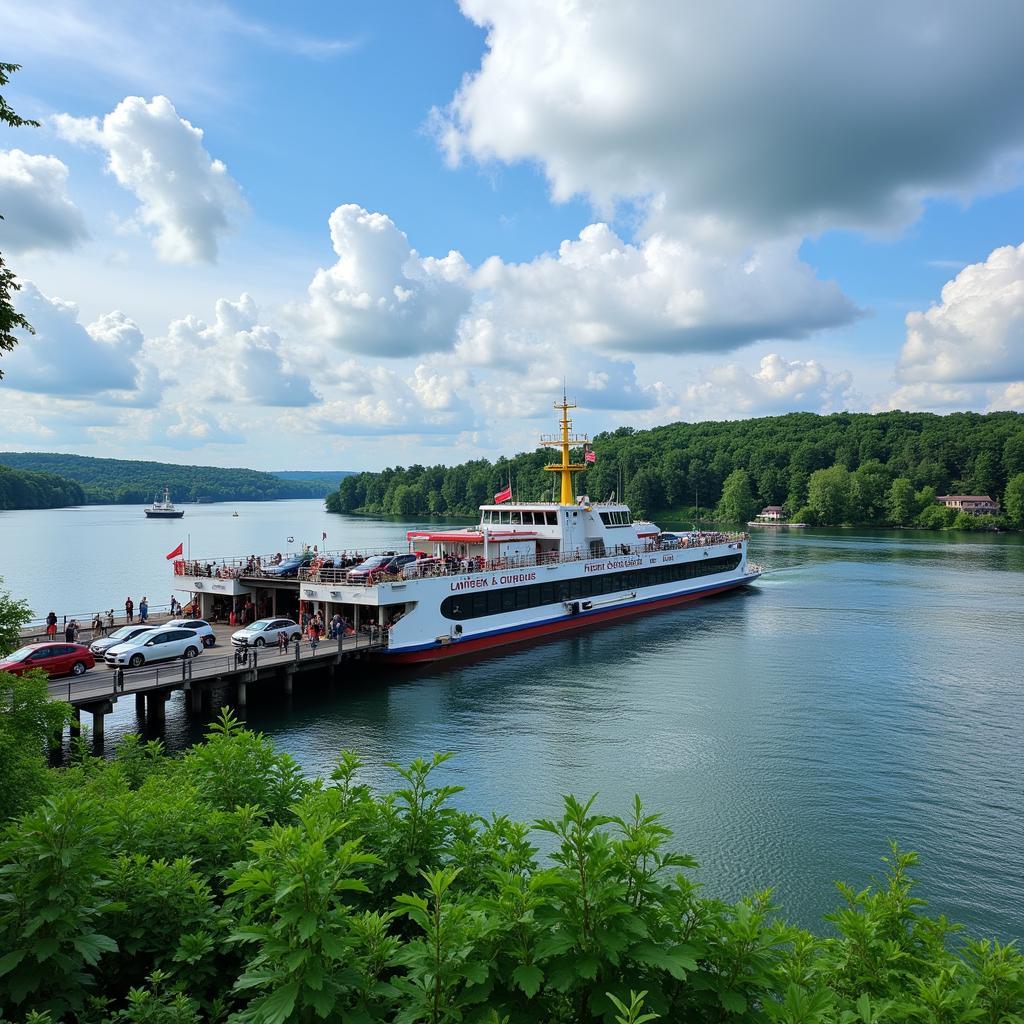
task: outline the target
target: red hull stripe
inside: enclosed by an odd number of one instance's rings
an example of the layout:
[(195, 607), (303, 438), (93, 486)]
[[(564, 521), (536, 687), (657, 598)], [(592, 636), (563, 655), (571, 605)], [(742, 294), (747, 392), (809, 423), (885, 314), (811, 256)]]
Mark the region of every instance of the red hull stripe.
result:
[(670, 606), (723, 592), (752, 582), (757, 576), (750, 576), (663, 598), (654, 598), (602, 611), (591, 611), (565, 617), (553, 622), (498, 631), (479, 637), (404, 651), (384, 652), (373, 656), (394, 664), (417, 664), (455, 657), (571, 630)]

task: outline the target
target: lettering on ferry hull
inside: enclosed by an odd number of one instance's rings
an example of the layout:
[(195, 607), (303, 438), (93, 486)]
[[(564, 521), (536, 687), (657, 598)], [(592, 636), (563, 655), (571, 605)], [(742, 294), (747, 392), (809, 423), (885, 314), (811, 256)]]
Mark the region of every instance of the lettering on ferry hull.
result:
[(453, 581), (449, 586), (452, 592), (525, 583), (536, 581), (537, 575), (535, 571), (495, 576), (491, 576), (490, 581), (486, 577), (474, 578), (466, 578)]
[(642, 565), (644, 560), (640, 557), (621, 559), (597, 563), (589, 563), (584, 566), (585, 573), (600, 572), (610, 570), (626, 568), (634, 568)]

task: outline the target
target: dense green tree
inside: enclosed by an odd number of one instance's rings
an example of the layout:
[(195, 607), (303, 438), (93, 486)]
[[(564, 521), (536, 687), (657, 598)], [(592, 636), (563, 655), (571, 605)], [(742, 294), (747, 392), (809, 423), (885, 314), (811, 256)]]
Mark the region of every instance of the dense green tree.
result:
[(836, 465), (826, 469), (818, 470), (811, 474), (808, 486), (807, 506), (815, 523), (819, 525), (840, 525), (850, 520), (854, 497), (853, 479), (845, 466)]
[(918, 511), (917, 502), (912, 482), (906, 477), (897, 477), (890, 486), (885, 499), (885, 510), (887, 521), (893, 526), (909, 526)]
[(1012, 525), (1019, 529), (1024, 529), (1024, 471), (1013, 476), (1006, 486), (1004, 498), (1004, 511), (1007, 518)]
[(733, 523), (744, 523), (751, 519), (758, 511), (758, 504), (752, 492), (750, 479), (745, 470), (739, 469), (733, 471), (725, 481), (721, 498), (715, 510), (715, 518), (722, 522)]
[(857, 467), (852, 474), (852, 489), (850, 513), (850, 519), (859, 523), (876, 524), (883, 521), (885, 514), (885, 499), (890, 477), (884, 466), (875, 458)]

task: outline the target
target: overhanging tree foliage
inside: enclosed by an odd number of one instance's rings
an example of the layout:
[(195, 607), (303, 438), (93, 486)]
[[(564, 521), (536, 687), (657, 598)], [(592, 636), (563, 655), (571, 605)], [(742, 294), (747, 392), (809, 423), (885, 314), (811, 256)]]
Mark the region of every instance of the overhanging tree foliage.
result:
[[(18, 340), (12, 331), (20, 329), (34, 334), (34, 329), (24, 316), (17, 312), (13, 304), (13, 293), (21, 289), (11, 269), (5, 265), (2, 252), (0, 254), (0, 354), (11, 351), (17, 345)], [(8, 105), (4, 97), (0, 94), (0, 122), (12, 127), (39, 126), (39, 122), (21, 117)], [(11, 75), (20, 68), (20, 65), (0, 62), (0, 86), (6, 86)], [(0, 368), (0, 381), (4, 376), (2, 368)]]

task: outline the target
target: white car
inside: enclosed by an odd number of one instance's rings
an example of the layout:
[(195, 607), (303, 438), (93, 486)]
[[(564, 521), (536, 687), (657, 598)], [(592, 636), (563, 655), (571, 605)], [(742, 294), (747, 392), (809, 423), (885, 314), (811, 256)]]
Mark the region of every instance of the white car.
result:
[(283, 631), (287, 633), (290, 642), (301, 636), (301, 629), (297, 623), (287, 618), (269, 618), (256, 621), (232, 634), (232, 643), (236, 646), (251, 646), (258, 647), (278, 645), (278, 634)]
[(104, 659), (108, 665), (136, 668), (148, 663), (178, 658), (191, 659), (200, 654), (203, 648), (202, 639), (196, 631), (182, 628), (170, 628), (163, 626), (139, 635), (128, 641), (112, 648), (106, 652)]
[(108, 650), (133, 639), (143, 633), (152, 631), (160, 627), (144, 625), (125, 625), (112, 632), (105, 637), (97, 639), (90, 645), (89, 649), (98, 660), (103, 658)]
[(213, 647), (216, 643), (216, 635), (212, 626), (206, 620), (179, 618), (166, 623), (163, 628), (181, 628), (193, 630), (199, 635), (205, 648)]

